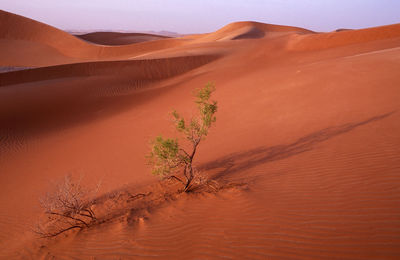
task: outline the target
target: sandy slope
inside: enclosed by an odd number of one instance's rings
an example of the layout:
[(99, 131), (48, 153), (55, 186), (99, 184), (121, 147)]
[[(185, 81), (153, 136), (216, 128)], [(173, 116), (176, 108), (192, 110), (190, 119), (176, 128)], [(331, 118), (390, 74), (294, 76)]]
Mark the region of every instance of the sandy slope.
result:
[[(19, 258), (68, 259), (73, 258), (126, 259), (155, 258), (186, 259), (190, 258), (283, 259), (398, 259), (400, 254), (400, 111), (399, 103), (400, 31), (398, 25), (317, 35), (304, 29), (249, 23), (236, 23), (213, 33), (180, 38), (172, 45), (165, 40), (111, 48), (109, 54), (124, 52), (137, 60), (98, 62), (104, 58), (90, 56), (91, 62), (57, 66), (0, 74), (0, 173), (0, 229), (0, 258)], [(140, 191), (143, 187), (157, 182), (146, 167), (144, 156), (148, 151), (148, 139), (160, 133), (173, 134), (168, 113), (174, 108), (188, 115), (192, 113), (192, 91), (209, 81), (216, 82), (219, 107), (217, 124), (199, 151), (198, 166), (218, 182), (245, 182), (248, 189), (230, 189), (214, 194), (184, 194), (155, 208), (151, 208), (139, 221), (129, 221), (135, 210), (111, 223), (51, 241), (35, 240), (29, 230), (37, 220), (40, 210), (37, 200), (51, 185), (51, 181), (70, 173), (84, 174), (86, 182), (103, 179), (102, 194), (126, 186)], [(93, 46), (75, 39), (77, 60), (91, 55)], [(11, 57), (0, 59), (3, 64), (11, 67)], [(62, 47), (54, 43), (53, 48), (68, 56)], [(141, 61), (139, 54), (155, 60)], [(28, 59), (21, 59), (19, 64), (27, 66)], [(40, 44), (37, 34), (33, 42)], [(52, 53), (48, 58), (57, 59)]]

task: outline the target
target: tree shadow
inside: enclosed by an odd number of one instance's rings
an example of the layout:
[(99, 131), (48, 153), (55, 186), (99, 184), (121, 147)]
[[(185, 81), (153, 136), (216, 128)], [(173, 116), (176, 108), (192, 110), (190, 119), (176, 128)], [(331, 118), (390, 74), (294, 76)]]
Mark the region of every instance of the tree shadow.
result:
[(356, 128), (388, 117), (397, 111), (393, 111), (388, 113), (372, 117), (361, 122), (349, 123), (343, 125), (326, 128), (302, 137), (290, 144), (271, 146), (273, 147), (265, 147), (261, 146), (244, 152), (233, 153), (216, 160), (204, 164), (199, 167), (199, 170), (203, 171), (207, 171), (218, 168), (224, 168), (211, 177), (216, 180), (223, 179), (227, 174), (231, 175), (240, 171), (254, 167), (258, 165), (274, 161), (285, 159), (314, 149), (317, 144), (342, 134), (349, 132)]

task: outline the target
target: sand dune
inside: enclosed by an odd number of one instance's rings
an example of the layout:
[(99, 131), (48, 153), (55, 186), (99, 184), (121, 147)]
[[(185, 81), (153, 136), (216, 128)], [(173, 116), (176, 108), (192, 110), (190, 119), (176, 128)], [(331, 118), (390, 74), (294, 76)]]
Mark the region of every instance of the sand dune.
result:
[[(0, 29), (3, 52), (0, 57), (1, 66), (49, 66), (0, 74), (0, 259), (116, 259), (168, 258), (173, 259), (221, 259), (398, 259), (400, 252), (400, 137), (400, 97), (398, 72), (400, 68), (400, 25), (329, 33), (316, 33), (300, 28), (247, 22), (233, 23), (213, 33), (110, 47), (89, 44), (54, 28), (2, 11), (0, 20), (9, 27)], [(161, 133), (174, 136), (169, 113), (173, 108), (190, 117), (193, 111), (192, 91), (210, 81), (216, 82), (215, 98), (219, 105), (216, 125), (198, 151), (198, 168), (218, 183), (242, 184), (212, 193), (175, 194), (173, 189), (150, 174), (144, 156), (149, 151), (148, 140)], [(153, 191), (153, 197), (129, 204), (123, 195), (120, 204), (114, 201), (108, 207), (122, 207), (110, 222), (51, 240), (37, 239), (30, 230), (41, 215), (38, 199), (52, 186), (52, 182), (70, 173), (84, 176), (84, 183), (102, 182), (100, 199), (128, 190), (133, 193)], [(31, 62), (35, 49), (42, 58)], [(28, 49), (24, 57), (16, 51), (23, 47)]]
[(74, 35), (77, 37), (86, 41), (97, 44), (106, 45), (125, 45), (142, 42), (157, 40), (168, 38), (170, 38), (166, 36), (141, 33), (130, 33), (108, 32), (94, 32), (86, 34), (78, 35)]
[[(183, 39), (175, 38), (161, 38), (150, 41), (120, 46), (101, 46), (88, 43), (54, 27), (20, 16), (3, 11), (0, 11), (0, 20), (2, 24), (0, 31), (0, 48), (9, 50), (6, 52), (2, 52), (0, 58), (0, 66), (10, 66), (31, 67), (48, 66), (81, 62), (107, 60), (123, 60), (157, 51), (160, 51), (190, 44), (203, 43), (215, 41), (220, 41), (280, 36), (289, 33), (311, 33), (311, 31), (294, 27), (273, 25), (251, 22), (245, 22), (233, 23), (213, 33), (198, 36), (194, 41), (187, 37)], [(117, 41), (111, 33), (97, 33), (80, 37), (90, 39), (96, 43), (106, 43), (117, 44), (119, 40), (126, 42), (128, 38), (132, 40), (131, 36), (127, 35), (117, 37)], [(141, 34), (134, 37), (141, 37)]]
[(88, 61), (107, 60), (126, 59), (138, 55), (156, 50), (178, 46), (184, 43), (173, 39), (168, 39), (148, 42), (131, 45), (126, 45), (117, 47), (101, 46), (88, 43), (54, 27), (20, 16), (3, 11), (0, 11), (0, 21), (2, 25), (0, 28), (0, 47), (9, 51), (0, 53), (1, 66), (23, 66), (27, 67), (46, 66)]
[(298, 51), (309, 50), (327, 49), (340, 46), (344, 46), (352, 44), (362, 43), (382, 40), (389, 39), (395, 39), (399, 40), (400, 36), (400, 24), (394, 24), (380, 27), (357, 30), (346, 30), (338, 32), (326, 33), (311, 35), (307, 35), (305, 36), (299, 35), (293, 38), (289, 45), (289, 49)]
[[(0, 128), (0, 133), (4, 137), (1, 150), (21, 144), (21, 138), (31, 137), (65, 125), (76, 124), (82, 120), (86, 120), (96, 115), (97, 111), (107, 109), (113, 111), (127, 102), (123, 97), (138, 92), (142, 91), (158, 82), (182, 75), (217, 59), (215, 56), (193, 56), (186, 57), (152, 60), (101, 62), (63, 65), (18, 71), (0, 74), (0, 87), (3, 91), (0, 95), (0, 120), (3, 124)], [(115, 105), (115, 99), (119, 98), (119, 102)]]
[(205, 55), (203, 56), (192, 56), (163, 59), (141, 60), (119, 61), (109, 61), (97, 62), (79, 63), (46, 67), (16, 71), (0, 74), (0, 87), (10, 85), (39, 81), (76, 77), (103, 76), (111, 75), (117, 78), (125, 77), (129, 79), (143, 79), (145, 78), (157, 80), (166, 78), (181, 74), (219, 58), (217, 56)]
[(290, 33), (298, 33), (302, 34), (313, 33), (313, 32), (302, 28), (269, 24), (266, 24), (254, 22), (236, 22), (227, 25), (217, 31), (200, 37), (201, 41), (222, 41), (227, 40), (250, 39), (254, 39), (266, 37), (270, 37), (279, 36)]

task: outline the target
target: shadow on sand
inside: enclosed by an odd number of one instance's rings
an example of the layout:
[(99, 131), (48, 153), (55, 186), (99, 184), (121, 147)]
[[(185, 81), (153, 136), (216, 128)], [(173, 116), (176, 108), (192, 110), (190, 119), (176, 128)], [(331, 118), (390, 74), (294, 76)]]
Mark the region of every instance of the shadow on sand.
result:
[(337, 136), (348, 132), (356, 128), (388, 117), (397, 111), (393, 111), (388, 113), (376, 116), (360, 122), (346, 124), (338, 126), (326, 128), (300, 138), (291, 144), (273, 146), (271, 147), (258, 147), (244, 152), (234, 153), (223, 157), (214, 161), (204, 164), (199, 167), (199, 170), (203, 171), (207, 171), (218, 168), (225, 168), (212, 176), (216, 180), (224, 178), (227, 174), (231, 175), (240, 171), (254, 167), (261, 164), (283, 159), (302, 153), (312, 150), (317, 144)]

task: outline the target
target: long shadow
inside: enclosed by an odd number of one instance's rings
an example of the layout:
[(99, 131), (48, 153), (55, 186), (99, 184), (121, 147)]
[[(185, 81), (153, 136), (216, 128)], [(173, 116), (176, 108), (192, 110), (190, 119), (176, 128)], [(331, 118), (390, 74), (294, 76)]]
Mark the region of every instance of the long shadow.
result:
[(222, 179), (227, 175), (231, 176), (233, 174), (256, 166), (262, 164), (291, 157), (314, 149), (317, 144), (337, 136), (353, 130), (358, 127), (386, 118), (397, 111), (393, 111), (388, 113), (376, 116), (360, 122), (346, 124), (338, 126), (326, 128), (302, 137), (290, 144), (273, 146), (271, 147), (263, 147), (263, 146), (243, 152), (234, 153), (223, 157), (214, 161), (204, 164), (199, 167), (199, 170), (206, 171), (218, 168), (225, 168), (213, 175), (213, 179)]

